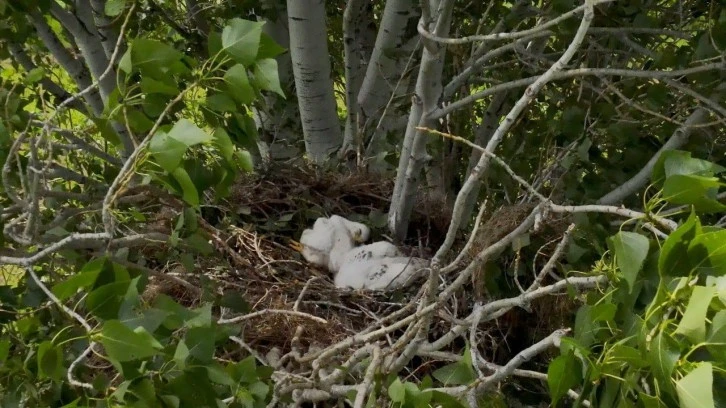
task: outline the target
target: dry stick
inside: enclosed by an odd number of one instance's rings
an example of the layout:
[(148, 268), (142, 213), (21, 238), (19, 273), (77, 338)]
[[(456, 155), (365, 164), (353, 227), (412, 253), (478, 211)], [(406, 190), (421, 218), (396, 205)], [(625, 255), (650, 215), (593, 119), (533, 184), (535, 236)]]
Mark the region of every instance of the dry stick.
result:
[[(58, 297), (55, 296), (39, 278), (35, 273), (32, 266), (26, 266), (26, 270), (34, 281), (48, 297), (53, 302), (67, 314), (80, 323), (86, 329), (87, 335), (93, 330), (87, 320), (77, 313), (63, 304)], [(70, 385), (77, 387), (81, 387), (86, 389), (93, 390), (93, 384), (82, 382), (75, 379), (73, 375), (74, 368), (92, 351), (96, 344), (96, 342), (90, 342), (89, 346), (72, 362), (67, 371), (67, 378)]]
[(363, 383), (361, 383), (357, 391), (356, 398), (354, 404), (354, 408), (361, 408), (364, 406), (365, 398), (367, 395), (372, 383), (377, 369), (381, 362), (381, 353), (380, 348), (376, 346), (373, 350), (372, 360), (366, 372)]
[(553, 268), (555, 264), (563, 254), (565, 248), (568, 244), (570, 240), (571, 234), (575, 227), (575, 223), (569, 225), (562, 238), (556, 247), (554, 252), (535, 279), (535, 280), (527, 290), (528, 293), (539, 288), (546, 275), (548, 275)]
[(307, 313), (296, 311), (281, 309), (265, 309), (259, 311), (239, 316), (233, 318), (227, 319), (222, 318), (217, 321), (218, 324), (231, 324), (236, 323), (247, 320), (264, 315), (271, 314), (281, 314), (294, 316), (307, 318), (312, 320), (324, 324), (328, 324), (327, 320), (321, 318)]
[[(594, 0), (586, 0), (584, 14), (579, 28), (572, 41), (561, 57), (543, 74), (532, 84), (526, 90), (522, 96), (506, 116), (489, 141), (486, 151), (493, 151), (523, 111), (534, 99), (537, 93), (571, 60), (583, 41), (594, 15), (593, 9), (594, 5)], [(444, 242), (438, 250), (432, 261), (433, 264), (440, 264), (444, 257), (451, 248), (463, 217), (463, 207), (474, 186), (487, 170), (490, 157), (483, 154), (479, 161), (467, 179), (457, 197), (455, 203), (451, 222)]]
[[(423, 352), (418, 355), (422, 356), (451, 362), (461, 362), (462, 356), (446, 352), (437, 352)], [(547, 382), (548, 378), (547, 374), (536, 371), (523, 369), (516, 369), (510, 374), (513, 376), (534, 379)], [(503, 366), (483, 360), (479, 360), (475, 365), (495, 372)], [(570, 388), (566, 394), (571, 398), (575, 400), (580, 399), (580, 394)], [(586, 400), (582, 400), (582, 405), (587, 408), (591, 406), (590, 402)]]
[(474, 243), (480, 227), (482, 223), (481, 223), (486, 207), (488, 200), (485, 200), (481, 205), (479, 211), (475, 220), (474, 226), (471, 232), (468, 240), (463, 249), (460, 251), (455, 260), (445, 267), (441, 269), (441, 274), (447, 274), (456, 269), (459, 265), (462, 260), (469, 252)]

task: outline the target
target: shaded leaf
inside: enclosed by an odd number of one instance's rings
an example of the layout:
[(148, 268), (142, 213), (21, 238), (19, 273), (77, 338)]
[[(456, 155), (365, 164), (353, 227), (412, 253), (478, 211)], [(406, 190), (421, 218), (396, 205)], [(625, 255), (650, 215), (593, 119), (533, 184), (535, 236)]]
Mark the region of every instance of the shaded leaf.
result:
[(553, 406), (556, 406), (557, 402), (565, 395), (569, 389), (580, 383), (581, 379), (581, 373), (580, 368), (572, 353), (559, 356), (550, 362), (548, 369), (547, 377), (548, 385)]
[(242, 105), (250, 105), (255, 99), (255, 94), (248, 77), (247, 72), (244, 66), (240, 64), (237, 64), (227, 70), (223, 78), (228, 88), (227, 93), (230, 95)]
[(259, 48), (256, 58), (260, 60), (268, 58), (273, 58), (285, 52), (287, 50), (280, 46), (273, 38), (262, 31), (260, 39)]
[(185, 144), (173, 138), (168, 134), (160, 130), (156, 132), (150, 141), (149, 148), (157, 163), (165, 170), (170, 173), (177, 169), (187, 148)]
[(687, 253), (690, 242), (696, 235), (700, 233), (701, 228), (700, 221), (693, 211), (686, 222), (668, 236), (661, 249), (658, 262), (658, 267), (661, 275), (678, 276), (687, 276), (692, 270)]
[(199, 204), (199, 194), (196, 188), (189, 175), (185, 169), (181, 167), (178, 167), (171, 172), (171, 173), (174, 178), (179, 184), (182, 190), (182, 196), (183, 200), (192, 206), (196, 208)]
[(659, 332), (650, 344), (650, 348), (648, 352), (648, 358), (654, 373), (659, 380), (665, 384), (670, 382), (672, 372), (680, 356), (680, 351), (677, 342), (665, 332)]
[(98, 340), (102, 343), (109, 357), (119, 362), (132, 361), (150, 357), (158, 353), (162, 346), (152, 335), (142, 328), (131, 330), (118, 320), (110, 320), (105, 322), (101, 333)]

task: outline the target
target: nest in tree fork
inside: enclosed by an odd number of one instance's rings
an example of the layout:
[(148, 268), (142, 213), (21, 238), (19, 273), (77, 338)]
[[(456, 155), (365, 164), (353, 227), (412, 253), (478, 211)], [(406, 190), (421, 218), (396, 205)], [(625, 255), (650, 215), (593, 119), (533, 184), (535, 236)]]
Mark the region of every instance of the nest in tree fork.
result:
[[(393, 183), (362, 174), (346, 175), (316, 174), (305, 169), (277, 168), (267, 174), (242, 178), (233, 188), (226, 204), (215, 206), (215, 213), (206, 215), (201, 225), (222, 257), (197, 257), (194, 274), (178, 265), (173, 268), (177, 275), (199, 287), (211, 287), (227, 309), (224, 317), (268, 311), (234, 324), (240, 328), (239, 336), (252, 349), (264, 353), (274, 348), (286, 353), (294, 347), (327, 346), (377, 324), (380, 319), (401, 308), (411, 300), (421, 284), (400, 292), (386, 293), (341, 290), (335, 287), (327, 270), (316, 268), (306, 263), (301, 255), (288, 246), (290, 237), (294, 239), (318, 217), (340, 214), (371, 224), (378, 214), (382, 215), (388, 208)], [(430, 251), (420, 247), (419, 242), (429, 242), (434, 250), (446, 232), (448, 214), (441, 215), (441, 206), (430, 203), (434, 216), (426, 214), (427, 205), (419, 205), (411, 224), (411, 232), (421, 231), (402, 249), (412, 255), (430, 257)], [(477, 252), (508, 233), (529, 214), (533, 206), (525, 205), (497, 211), (481, 229), (474, 247)], [(201, 295), (167, 279), (153, 279), (146, 295), (152, 297), (159, 293), (164, 293), (189, 306), (200, 301)], [(511, 327), (523, 327), (521, 313), (504, 315), (501, 323), (491, 327), (501, 332), (511, 332)], [(457, 298), (465, 303), (454, 308), (459, 316), (471, 309), (472, 287), (465, 287)], [(433, 339), (449, 330), (449, 325), (437, 319), (430, 332)], [(558, 320), (545, 324), (558, 327), (562, 322)], [(540, 327), (539, 333), (545, 332), (551, 327)], [(382, 239), (374, 230), (373, 240)], [(537, 334), (529, 332), (528, 339)], [(199, 276), (210, 283), (202, 283)], [(542, 325), (543, 320), (537, 319), (537, 324)]]
[[(194, 283), (198, 287), (206, 287), (199, 277), (209, 282), (222, 304), (232, 307), (226, 311), (227, 317), (241, 313), (270, 311), (235, 324), (241, 327), (240, 335), (250, 347), (263, 352), (275, 347), (284, 351), (290, 349), (293, 337), (304, 347), (314, 345), (325, 346), (347, 337), (375, 323), (377, 319), (405, 305), (417, 288), (393, 293), (342, 290), (335, 287), (329, 272), (306, 263), (302, 256), (289, 246), (289, 239), (295, 239), (319, 217), (340, 214), (374, 226), (374, 240), (386, 239), (376, 232), (384, 229), (385, 218), (393, 183), (374, 176), (359, 174), (345, 175), (319, 174), (307, 169), (284, 167), (259, 175), (242, 177), (232, 188), (226, 202), (204, 212), (200, 225), (221, 257), (196, 257), (194, 271), (186, 271), (182, 265), (172, 266), (166, 273)], [(436, 227), (446, 223), (445, 217), (430, 217), (420, 209), (412, 218), (411, 230), (418, 233), (410, 241), (418, 245), (403, 246), (403, 251), (411, 255), (428, 257), (431, 253), (417, 243), (436, 242), (445, 234)], [(200, 302), (201, 291), (191, 290), (177, 282), (158, 276), (152, 278), (144, 295), (151, 303), (158, 294), (166, 294), (189, 306)], [(173, 222), (173, 211), (159, 211), (152, 223), (155, 230), (169, 229)], [(283, 312), (299, 312), (325, 320), (325, 324), (300, 314)], [(302, 332), (295, 336), (300, 327)]]

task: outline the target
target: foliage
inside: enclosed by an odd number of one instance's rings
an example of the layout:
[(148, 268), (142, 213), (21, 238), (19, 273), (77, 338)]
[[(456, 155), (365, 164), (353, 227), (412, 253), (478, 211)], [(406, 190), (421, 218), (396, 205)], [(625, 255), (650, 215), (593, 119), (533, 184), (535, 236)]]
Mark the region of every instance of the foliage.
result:
[[(598, 407), (625, 406), (663, 407), (713, 407), (723, 405), (726, 401), (723, 386), (726, 358), (723, 352), (724, 307), (726, 298), (724, 250), (726, 230), (718, 225), (703, 225), (703, 217), (719, 203), (712, 198), (723, 183), (715, 175), (723, 171), (721, 167), (707, 161), (692, 158), (689, 152), (673, 151), (663, 155), (653, 170), (653, 178), (664, 191), (661, 200), (674, 204), (685, 204), (682, 211), (689, 214), (682, 224), (664, 240), (653, 239), (639, 232), (621, 231), (609, 239), (609, 261), (600, 265), (611, 276), (612, 286), (601, 295), (592, 294), (577, 313), (574, 337), (563, 339), (561, 354), (550, 364), (548, 378), (553, 403), (563, 400), (565, 390), (578, 386), (583, 390), (577, 403), (586, 400)], [(684, 178), (688, 179), (688, 183), (674, 182)], [(672, 194), (665, 193), (668, 185)]]
[[(305, 162), (290, 56), (277, 40), (286, 38), (287, 17), (283, 0), (187, 1), (131, 0), (0, 0), (0, 160), (2, 165), (0, 201), (0, 406), (133, 407), (253, 407), (320, 400), (362, 399), (369, 406), (419, 407), (508, 406), (492, 387), (512, 376), (534, 376), (558, 407), (574, 396), (576, 406), (704, 407), (725, 405), (726, 298), (722, 180), (724, 150), (723, 56), (726, 45), (726, 13), (723, 1), (621, 1), (598, 4), (585, 40), (561, 73), (533, 96), (528, 86), (556, 64), (583, 20), (581, 1), (503, 2), (430, 1), (451, 6), (451, 22), (420, 22), (419, 3), (386, 1), (311, 2), (326, 8), (327, 39), (341, 123), (354, 117), (348, 130), (358, 167), (367, 169), (374, 184), (392, 179), (423, 182), (408, 202), (426, 219), (407, 243), (440, 241), (456, 215), (471, 227), (469, 213), (479, 201), (490, 218), (460, 264), (438, 278), (437, 292), (424, 297), (395, 293), (384, 304), (410, 300), (409, 327), (388, 320), (331, 346), (328, 359), (301, 358), (297, 343), (286, 357), (287, 367), (263, 365), (228, 314), (246, 315), (253, 308), (235, 292), (223, 293), (200, 271), (211, 264), (224, 280), (228, 258), (249, 256), (229, 249), (208, 215), (219, 209), (222, 225), (236, 218), (218, 208), (219, 201), (232, 196), (234, 183), (274, 159), (300, 165)], [(503, 335), (508, 310), (531, 309), (530, 294), (562, 295), (586, 302), (573, 317), (574, 335), (560, 339), (560, 355), (549, 361), (541, 348), (532, 356), (523, 353), (559, 326), (532, 320), (525, 334)], [(305, 228), (310, 208), (251, 219), (255, 230), (276, 234)], [(492, 150), (504, 162), (472, 173), (481, 152), (462, 148), (459, 141), (488, 145), (496, 129), (512, 124)], [(178, 276), (169, 270), (186, 272), (196, 282), (183, 287), (194, 296), (153, 295), (154, 278)], [(562, 222), (577, 225), (570, 241), (566, 227), (538, 233), (539, 223), (561, 202)], [(473, 191), (469, 210), (451, 211), (455, 200), (477, 173), (482, 181)], [(480, 338), (486, 324), (497, 324), (486, 334), (512, 352), (503, 362)], [(419, 35), (420, 30), (442, 29), (459, 42), (445, 46)], [(604, 209), (592, 210), (606, 196), (634, 183), (636, 187)], [(657, 155), (651, 174), (653, 188), (641, 189), (638, 174)], [(362, 43), (352, 54), (362, 75), (349, 79), (351, 37)], [(301, 204), (318, 192), (300, 191), (294, 179), (285, 185)], [(373, 208), (369, 213), (382, 228), (393, 208)], [(400, 36), (388, 42), (382, 25), (401, 21)], [(518, 34), (510, 38), (476, 41), (469, 36), (496, 32)], [(359, 26), (346, 20), (350, 5), (363, 4)], [(447, 137), (433, 137), (416, 129), (423, 125), (447, 131)], [(620, 215), (632, 219), (613, 235), (612, 220)], [(371, 75), (380, 79), (367, 95), (358, 92)], [(426, 51), (442, 59), (437, 67), (421, 63)], [(520, 234), (510, 235), (530, 215), (537, 219)], [(423, 171), (400, 165), (410, 158), (421, 159)], [(528, 106), (513, 118), (504, 118), (520, 100)], [(356, 104), (376, 96), (381, 104), (363, 109)], [(384, 13), (392, 3), (407, 9), (392, 16)], [(326, 169), (338, 171), (342, 161), (332, 157)], [(486, 291), (489, 310), (473, 298)], [(670, 232), (669, 221), (681, 217), (681, 226)], [(508, 219), (509, 208), (527, 209)], [(422, 112), (421, 98), (434, 102)], [(548, 251), (564, 235), (561, 248)], [(435, 223), (442, 237), (431, 237)], [(465, 247), (457, 236), (453, 249)]]

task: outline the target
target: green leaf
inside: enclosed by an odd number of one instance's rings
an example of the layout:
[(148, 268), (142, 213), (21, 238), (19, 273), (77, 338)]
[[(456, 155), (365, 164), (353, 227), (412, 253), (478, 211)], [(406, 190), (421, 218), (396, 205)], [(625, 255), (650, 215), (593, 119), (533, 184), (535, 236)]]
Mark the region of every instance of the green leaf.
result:
[(273, 58), (285, 52), (287, 50), (280, 46), (273, 38), (266, 34), (267, 33), (262, 32), (261, 34), (258, 53), (256, 57), (259, 61), (260, 60), (268, 58)]
[(196, 309), (189, 311), (189, 315), (188, 319), (184, 322), (184, 326), (188, 328), (203, 327), (211, 327), (212, 315), (212, 304), (207, 303), (202, 306)]
[[(160, 81), (149, 77), (145, 77), (141, 79), (141, 89), (144, 94), (160, 94), (172, 96), (175, 96), (179, 94), (178, 88), (172, 84), (168, 83), (170, 81)], [(158, 108), (162, 111), (164, 108), (164, 104)]]
[(712, 269), (715, 274), (720, 275), (726, 274), (726, 230), (715, 230), (717, 231), (708, 232), (697, 235), (690, 243), (688, 250), (688, 258), (699, 261), (694, 267), (707, 268)]
[(693, 370), (687, 375), (676, 382), (676, 388), (681, 408), (715, 408), (713, 396), (713, 379), (712, 364), (709, 362), (702, 362)]
[(143, 38), (137, 38), (132, 41), (130, 54), (131, 68), (139, 70), (142, 74), (151, 76), (159, 80), (163, 80), (172, 74), (183, 72), (188, 70), (181, 60), (184, 55), (172, 47), (159, 41)]
[(131, 330), (118, 320), (108, 320), (104, 325), (98, 340), (102, 343), (109, 357), (119, 362), (133, 361), (150, 357), (157, 354), (163, 347), (152, 335), (142, 328)]
[(226, 370), (233, 379), (235, 381), (242, 384), (251, 384), (259, 380), (258, 378), (256, 362), (253, 356), (249, 356), (244, 359), (236, 363), (229, 364)]
[(223, 49), (237, 62), (249, 66), (255, 61), (260, 44), (263, 22), (255, 22), (238, 18), (233, 18), (223, 30), (222, 35), (222, 43)]
[(125, 8), (126, 4), (126, 0), (108, 0), (105, 5), (104, 10), (105, 14), (111, 17), (115, 17), (122, 13)]
[(726, 310), (721, 310), (714, 315), (712, 322), (708, 339), (709, 343), (719, 344), (720, 343), (726, 344)]
[(204, 364), (208, 364), (212, 362), (214, 351), (214, 343), (215, 333), (213, 329), (208, 327), (195, 327), (190, 329), (189, 329), (185, 337), (185, 343), (189, 350), (189, 354), (201, 363)]
[(249, 151), (245, 150), (236, 150), (235, 155), (237, 158), (237, 162), (242, 170), (249, 172), (253, 172), (254, 168), (252, 156)]
[(183, 200), (193, 207), (199, 207), (199, 194), (196, 188), (189, 175), (185, 169), (181, 167), (178, 167), (171, 172), (171, 173), (174, 178), (179, 184), (182, 190)]
[(123, 302), (131, 281), (124, 281), (120, 282), (114, 282), (101, 286), (89, 293), (85, 301), (86, 307), (91, 314), (101, 319), (116, 319), (120, 308)]
[(471, 383), (477, 376), (472, 364), (472, 358), (469, 345), (467, 344), (461, 359), (457, 362), (447, 365), (436, 370), (431, 375), (446, 386), (453, 385), (465, 385)]
[(705, 325), (705, 321), (709, 306), (716, 291), (714, 287), (695, 286), (692, 293), (685, 312), (682, 317), (677, 329), (675, 333), (684, 334), (692, 343), (696, 344), (705, 340), (706, 330)]
[(622, 231), (608, 239), (608, 245), (610, 250), (614, 252), (617, 264), (620, 270), (621, 270), (631, 292), (638, 275), (647, 256), (649, 248), (649, 240), (645, 236), (632, 232)]
[(285, 99), (285, 94), (281, 88), (279, 78), (277, 61), (273, 59), (263, 59), (257, 61), (254, 66), (253, 73), (255, 76), (257, 84), (261, 90), (268, 90), (276, 93)]
[(37, 67), (28, 72), (26, 76), (25, 81), (26, 83), (31, 84), (35, 83), (41, 80), (42, 80), (45, 75), (45, 71), (42, 67)]
[(391, 384), (388, 388), (388, 394), (393, 402), (403, 403), (405, 400), (405, 394), (406, 396), (405, 388), (403, 384), (398, 377)]
[(648, 359), (655, 374), (658, 380), (664, 384), (670, 383), (671, 375), (680, 356), (680, 351), (677, 342), (665, 332), (659, 332), (650, 344), (650, 348), (648, 352)]
[(173, 358), (174, 362), (177, 364), (178, 368), (183, 370), (186, 366), (186, 361), (189, 356), (189, 350), (185, 343), (183, 339), (178, 342)]
[(717, 197), (718, 189), (725, 184), (721, 183), (718, 178), (694, 175), (691, 174), (687, 175), (677, 174), (667, 178), (663, 187), (663, 198), (671, 204), (684, 205), (693, 205), (697, 211), (706, 212), (716, 212), (726, 210), (726, 206), (717, 201)]
[(250, 84), (246, 69), (243, 65), (237, 64), (227, 70), (223, 78), (228, 88), (227, 93), (230, 95), (242, 105), (250, 105), (255, 99), (255, 92)]
[(582, 375), (579, 366), (572, 353), (556, 357), (549, 365), (547, 376), (548, 385), (552, 402), (552, 406), (556, 406), (557, 402), (565, 395), (569, 389), (580, 383)]
[(63, 357), (61, 351), (49, 341), (45, 341), (38, 345), (37, 357), (38, 369), (41, 378), (50, 378), (58, 381), (63, 375), (63, 369), (62, 365)]
[(185, 144), (173, 138), (168, 134), (160, 130), (154, 134), (149, 144), (149, 149), (157, 162), (163, 169), (170, 173), (177, 169), (187, 148)]
[(9, 354), (11, 343), (9, 340), (5, 339), (4, 340), (0, 340), (0, 367), (5, 363)]
[(685, 223), (669, 235), (669, 237), (664, 242), (659, 255), (658, 266), (661, 275), (670, 276), (687, 276), (692, 271), (688, 256), (688, 248), (691, 241), (696, 235), (700, 233), (701, 228), (700, 221), (693, 211)]
[(642, 402), (643, 408), (668, 408), (658, 397), (649, 395), (639, 391), (638, 396), (639, 400)]
[(222, 128), (217, 128), (213, 135), (214, 139), (214, 143), (218, 148), (222, 156), (228, 164), (233, 164), (234, 154), (235, 149), (232, 141), (227, 132)]
[(108, 259), (105, 257), (100, 257), (92, 260), (85, 264), (81, 270), (76, 274), (71, 275), (69, 278), (53, 286), (52, 291), (61, 301), (65, 300), (76, 294), (79, 289), (85, 289), (89, 288), (93, 285)]
[(183, 118), (177, 122), (169, 132), (169, 137), (170, 137), (182, 143), (188, 148), (197, 144), (208, 142), (212, 140), (212, 136), (201, 129), (192, 122)]
[(210, 110), (217, 112), (223, 113), (228, 112), (233, 112), (237, 110), (237, 106), (235, 102), (231, 97), (226, 94), (214, 94), (206, 97), (205, 104)]

